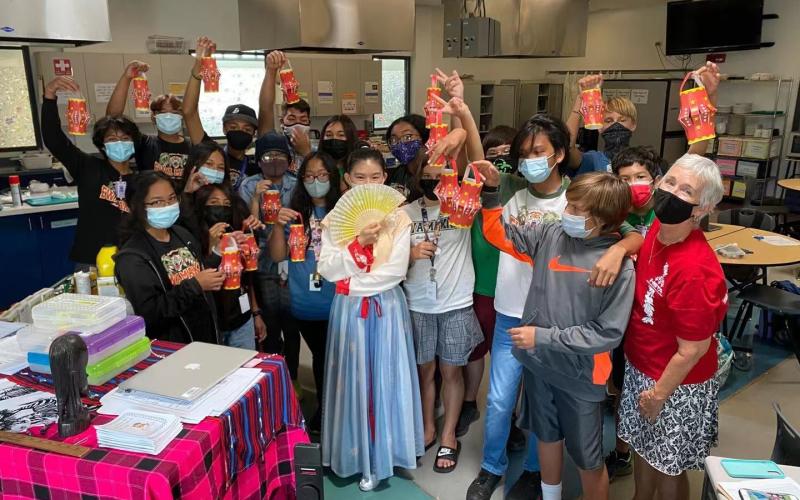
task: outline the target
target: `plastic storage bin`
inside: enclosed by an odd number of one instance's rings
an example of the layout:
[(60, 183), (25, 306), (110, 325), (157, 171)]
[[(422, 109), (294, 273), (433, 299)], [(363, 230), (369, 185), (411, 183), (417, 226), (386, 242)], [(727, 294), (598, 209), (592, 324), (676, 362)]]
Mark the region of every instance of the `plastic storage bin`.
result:
[(88, 384), (93, 385), (101, 385), (122, 372), (128, 369), (147, 358), (151, 354), (150, 345), (150, 338), (143, 337), (127, 347), (99, 362), (93, 365), (87, 365)]
[(37, 327), (55, 330), (71, 331), (83, 334), (91, 334), (101, 332), (125, 318), (126, 314), (126, 307), (124, 299), (117, 297), (110, 297), (74, 294), (62, 294), (34, 307), (32, 311), (33, 322)]
[(18, 346), (22, 352), (48, 352), (51, 341), (66, 332), (65, 331), (39, 327), (31, 325), (19, 330), (16, 335)]

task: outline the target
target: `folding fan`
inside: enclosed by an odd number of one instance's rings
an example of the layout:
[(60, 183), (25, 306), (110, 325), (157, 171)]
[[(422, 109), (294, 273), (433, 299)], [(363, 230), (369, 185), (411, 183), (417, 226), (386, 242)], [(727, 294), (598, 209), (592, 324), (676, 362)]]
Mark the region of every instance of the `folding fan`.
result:
[(345, 193), (328, 216), (328, 226), (333, 240), (339, 245), (348, 244), (358, 236), (363, 228), (373, 223), (380, 223), (399, 206), (406, 201), (405, 197), (394, 188), (381, 184), (367, 184), (355, 186)]

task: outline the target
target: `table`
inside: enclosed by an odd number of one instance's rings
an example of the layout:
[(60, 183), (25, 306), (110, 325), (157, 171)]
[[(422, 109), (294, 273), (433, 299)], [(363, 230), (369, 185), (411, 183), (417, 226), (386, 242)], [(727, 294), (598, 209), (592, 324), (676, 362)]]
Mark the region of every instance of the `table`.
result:
[(739, 231), (745, 229), (745, 227), (736, 225), (724, 224), (719, 223), (711, 224), (709, 226), (716, 226), (721, 228), (713, 231), (703, 232), (707, 240), (710, 241), (723, 236), (726, 236)]
[[(196, 425), (184, 424), (184, 431), (160, 454), (155, 456), (98, 447), (94, 427), (63, 441), (89, 447), (93, 450), (81, 459), (0, 443), (0, 489), (4, 498), (89, 498), (106, 499), (119, 498), (142, 499), (181, 498), (264, 498), (293, 496), (294, 484), (293, 450), (296, 443), (309, 441), (283, 357), (261, 354), (258, 366), (266, 376), (219, 418), (208, 417)], [(90, 386), (90, 397), (95, 400), (132, 375), (180, 348), (179, 344), (156, 341), (153, 345), (153, 355), (127, 372), (120, 375), (104, 386)], [(24, 370), (9, 378), (15, 382), (42, 390), (52, 390), (50, 378)], [(59, 441), (56, 425), (32, 434)], [(103, 424), (114, 417), (95, 416), (92, 424)]]
[(794, 178), (792, 179), (784, 179), (778, 180), (777, 184), (781, 187), (788, 190), (796, 191), (800, 191), (800, 178)]
[(754, 238), (756, 236), (773, 236), (793, 239), (786, 236), (764, 230), (749, 228), (743, 228), (739, 230), (708, 240), (713, 249), (724, 244), (737, 243), (740, 248), (754, 252), (739, 259), (731, 259), (718, 256), (720, 264), (742, 266), (746, 265), (766, 268), (766, 267), (790, 265), (800, 262), (800, 246), (778, 246), (769, 244)]
[[(703, 500), (725, 500), (724, 496), (717, 493), (716, 486), (719, 482), (739, 482), (745, 479), (730, 478), (720, 464), (723, 457), (710, 456), (705, 459), (705, 477), (703, 489)], [(781, 465), (780, 466), (786, 476), (791, 478), (800, 483), (800, 467)]]

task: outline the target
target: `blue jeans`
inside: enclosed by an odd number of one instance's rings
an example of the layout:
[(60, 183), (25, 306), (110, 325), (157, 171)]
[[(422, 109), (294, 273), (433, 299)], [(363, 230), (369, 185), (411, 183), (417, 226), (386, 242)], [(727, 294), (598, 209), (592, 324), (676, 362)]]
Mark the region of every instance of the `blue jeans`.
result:
[[(486, 412), (482, 468), (496, 475), (504, 475), (508, 467), (506, 447), (510, 431), (512, 413), (516, 403), (523, 367), (511, 353), (513, 345), (508, 329), (518, 326), (521, 319), (510, 317), (497, 312), (491, 352), (490, 381)], [(523, 467), (526, 471), (540, 471), (536, 436), (531, 432), (528, 441), (528, 451)]]
[(227, 346), (254, 350), (256, 345), (254, 323), (251, 317), (247, 322), (237, 329), (223, 332), (223, 343)]

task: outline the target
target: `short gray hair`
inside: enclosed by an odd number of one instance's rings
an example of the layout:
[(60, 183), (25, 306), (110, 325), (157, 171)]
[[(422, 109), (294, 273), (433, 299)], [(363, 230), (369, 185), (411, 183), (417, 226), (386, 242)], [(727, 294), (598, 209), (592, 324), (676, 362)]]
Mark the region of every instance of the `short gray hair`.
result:
[(700, 155), (688, 153), (677, 159), (670, 169), (679, 167), (696, 174), (700, 182), (699, 208), (708, 210), (713, 209), (722, 199), (724, 192), (720, 171), (716, 163), (709, 159)]

